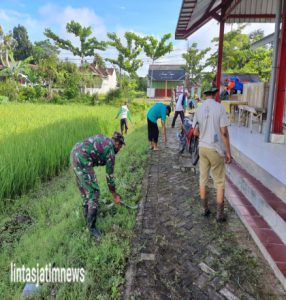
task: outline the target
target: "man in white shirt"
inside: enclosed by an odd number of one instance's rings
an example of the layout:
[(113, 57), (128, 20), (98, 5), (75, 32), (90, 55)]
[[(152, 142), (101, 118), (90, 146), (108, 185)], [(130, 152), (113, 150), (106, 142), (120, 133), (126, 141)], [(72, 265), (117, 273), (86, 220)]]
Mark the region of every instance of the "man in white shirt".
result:
[(188, 90), (185, 90), (184, 93), (179, 96), (176, 104), (175, 113), (172, 122), (172, 128), (176, 127), (175, 126), (176, 118), (177, 120), (178, 115), (180, 115), (180, 117), (183, 124), (184, 116), (184, 112), (187, 106), (188, 99), (187, 98), (189, 95)]
[(211, 170), (214, 182), (217, 193), (216, 197), (217, 209), (217, 222), (224, 222), (226, 219), (224, 213), (224, 192), (225, 170), (225, 163), (231, 163), (231, 155), (228, 129), (229, 123), (224, 107), (219, 103), (215, 101), (215, 97), (218, 90), (217, 88), (213, 88), (205, 92), (206, 99), (200, 107), (196, 110), (193, 121), (193, 127), (195, 127), (194, 134), (199, 136), (200, 174), (200, 196), (203, 209), (203, 215), (207, 217), (210, 213), (206, 196), (206, 187), (208, 182), (209, 172)]
[(129, 111), (127, 102), (125, 102), (124, 105), (121, 106), (117, 114), (116, 119), (117, 119), (120, 114), (120, 124), (121, 132), (122, 136), (125, 128), (125, 134), (127, 134), (128, 128), (128, 122), (127, 117), (131, 122), (131, 116), (130, 111)]

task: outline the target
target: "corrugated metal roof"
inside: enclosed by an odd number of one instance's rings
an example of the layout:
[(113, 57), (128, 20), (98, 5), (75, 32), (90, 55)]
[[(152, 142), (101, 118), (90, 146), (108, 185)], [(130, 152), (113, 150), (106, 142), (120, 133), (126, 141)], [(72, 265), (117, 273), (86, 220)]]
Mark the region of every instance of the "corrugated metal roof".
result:
[[(226, 20), (227, 23), (250, 23), (254, 22), (257, 23), (261, 23), (274, 22), (276, 17), (269, 17), (272, 15), (274, 16), (276, 11), (276, 5), (277, 1), (269, 0), (242, 0), (234, 9), (231, 14)], [(257, 17), (254, 16), (257, 15)]]
[(253, 49), (257, 49), (255, 48), (261, 47), (267, 44), (272, 44), (274, 41), (274, 34), (275, 36), (274, 32), (273, 34), (268, 35), (261, 39), (257, 41), (250, 45), (250, 47)]
[(201, 27), (206, 23), (213, 18), (219, 21), (223, 20), (227, 23), (269, 22), (275, 22), (276, 0), (183, 0), (176, 29), (175, 38), (178, 39), (184, 39), (186, 38)]

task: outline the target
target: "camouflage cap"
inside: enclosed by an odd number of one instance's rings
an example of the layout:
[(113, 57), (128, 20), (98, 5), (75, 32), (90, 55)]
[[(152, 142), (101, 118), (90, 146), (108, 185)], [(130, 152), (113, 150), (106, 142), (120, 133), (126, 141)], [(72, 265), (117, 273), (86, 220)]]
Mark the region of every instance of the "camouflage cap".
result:
[(124, 138), (122, 134), (118, 132), (114, 132), (112, 138), (113, 139), (116, 141), (120, 142), (121, 144), (125, 145), (125, 143)]

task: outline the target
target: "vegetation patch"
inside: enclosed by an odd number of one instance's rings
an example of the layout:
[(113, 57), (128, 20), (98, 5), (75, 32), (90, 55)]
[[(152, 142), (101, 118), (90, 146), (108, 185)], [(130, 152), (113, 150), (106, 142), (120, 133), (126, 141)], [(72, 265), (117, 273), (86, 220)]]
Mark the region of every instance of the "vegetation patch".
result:
[[(119, 122), (114, 120), (118, 109), (113, 106), (102, 105), (95, 108), (90, 106), (80, 105), (61, 106), (57, 105), (23, 104), (9, 104), (0, 106), (0, 112), (1, 116), (0, 125), (0, 154), (1, 158), (0, 167), (0, 180), (1, 184), (0, 189), (0, 208), (5, 209), (9, 203), (10, 199), (23, 194), (34, 187), (40, 182), (49, 179), (59, 174), (61, 170), (69, 165), (69, 157), (72, 146), (77, 142), (87, 137), (98, 133), (102, 133), (110, 136), (112, 132), (119, 129)], [(138, 113), (134, 113), (133, 120), (130, 126), (131, 130), (139, 126), (145, 122), (145, 104), (134, 104)]]
[[(16, 263), (17, 266), (35, 267), (38, 263), (42, 267), (49, 263), (56, 267), (63, 267), (84, 268), (86, 272), (85, 283), (71, 283), (45, 284), (36, 298), (47, 298), (53, 295), (60, 299), (120, 299), (120, 287), (124, 279), (124, 268), (130, 252), (130, 240), (132, 236), (136, 212), (128, 210), (124, 207), (118, 206), (108, 209), (107, 205), (112, 203), (111, 197), (106, 185), (104, 168), (96, 168), (96, 173), (100, 184), (102, 204), (100, 208), (100, 215), (98, 221), (98, 227), (104, 234), (99, 242), (92, 240), (85, 226), (79, 193), (76, 187), (74, 176), (72, 172), (63, 173), (48, 183), (43, 185), (41, 189), (18, 199), (13, 208), (11, 215), (1, 215), (1, 220), (5, 220), (4, 225), (11, 224), (17, 217), (16, 211), (26, 210), (26, 216), (33, 220), (17, 240), (2, 244), (0, 260), (0, 275), (2, 279), (0, 285), (0, 293), (3, 299), (18, 298), (23, 288), (23, 283), (10, 283), (10, 262)], [(144, 173), (144, 168), (147, 155), (146, 151), (147, 147), (146, 130), (144, 126), (135, 130), (127, 136), (126, 141), (127, 146), (117, 155), (115, 175), (116, 173), (118, 191), (126, 202), (135, 204), (139, 199), (141, 183)], [(132, 184), (132, 189), (125, 189)]]

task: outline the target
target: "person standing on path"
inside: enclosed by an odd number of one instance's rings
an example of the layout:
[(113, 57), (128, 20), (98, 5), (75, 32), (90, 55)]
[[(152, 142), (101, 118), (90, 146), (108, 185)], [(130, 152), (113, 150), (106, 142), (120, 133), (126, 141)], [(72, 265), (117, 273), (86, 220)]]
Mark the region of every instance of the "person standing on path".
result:
[(228, 87), (226, 86), (224, 86), (224, 90), (221, 92), (220, 96), (220, 100), (229, 100), (229, 98)]
[(157, 123), (157, 119), (161, 119), (162, 129), (163, 127), (164, 142), (166, 146), (167, 141), (166, 128), (166, 115), (169, 116), (171, 111), (171, 107), (168, 105), (163, 104), (162, 102), (158, 102), (150, 108), (147, 114), (148, 134), (148, 139), (150, 143), (150, 149), (155, 151), (159, 150), (157, 145), (158, 143), (159, 131)]
[(178, 116), (179, 114), (183, 125), (184, 115), (184, 111), (186, 110), (188, 99), (186, 98), (190, 95), (189, 94), (188, 90), (185, 90), (184, 93), (179, 96), (176, 104), (175, 113), (172, 122), (172, 128), (176, 127), (175, 126), (175, 123)]
[(171, 100), (170, 104), (172, 112), (174, 110), (176, 101), (176, 93), (175, 89), (172, 89)]
[(124, 104), (124, 105), (121, 106), (117, 114), (116, 119), (120, 116), (120, 126), (122, 136), (125, 128), (125, 134), (127, 134), (128, 128), (128, 118), (131, 122), (131, 114), (128, 108), (128, 105), (126, 101)]
[(87, 222), (88, 229), (93, 237), (99, 237), (100, 234), (95, 225), (96, 221), (100, 191), (96, 176), (93, 168), (96, 166), (106, 166), (106, 178), (109, 190), (112, 194), (115, 203), (120, 205), (121, 199), (120, 194), (117, 194), (115, 185), (114, 176), (115, 155), (120, 151), (122, 145), (125, 145), (124, 138), (120, 133), (116, 132), (115, 131), (111, 139), (101, 134), (98, 134), (92, 137), (86, 139), (76, 144), (71, 151), (71, 163), (76, 176), (76, 181), (83, 201), (84, 215)]
[(206, 99), (200, 107), (198, 107), (195, 113), (193, 121), (194, 134), (199, 136), (199, 152), (200, 160), (199, 164), (200, 172), (200, 197), (203, 208), (203, 215), (207, 217), (210, 213), (206, 196), (206, 188), (209, 176), (209, 172), (211, 170), (216, 190), (217, 217), (216, 215), (217, 222), (224, 222), (226, 219), (224, 213), (224, 192), (225, 170), (225, 163), (231, 163), (231, 156), (228, 126), (230, 125), (224, 107), (214, 99), (219, 89), (213, 88), (203, 93), (206, 97)]

